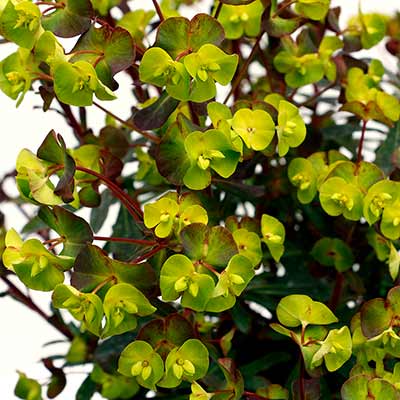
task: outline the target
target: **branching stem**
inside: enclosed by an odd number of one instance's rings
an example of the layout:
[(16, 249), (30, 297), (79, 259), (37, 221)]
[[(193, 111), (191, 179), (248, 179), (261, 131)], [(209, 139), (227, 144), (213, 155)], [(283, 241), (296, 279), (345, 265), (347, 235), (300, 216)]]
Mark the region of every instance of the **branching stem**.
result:
[(95, 240), (112, 242), (129, 243), (141, 245), (146, 246), (153, 246), (157, 244), (157, 242), (155, 241), (146, 240), (129, 238), (119, 237), (110, 237), (94, 236), (93, 239)]
[(358, 147), (357, 158), (357, 171), (362, 160), (362, 153), (365, 136), (366, 130), (367, 120), (363, 120), (362, 123), (362, 128), (361, 135)]
[(165, 18), (164, 17), (161, 9), (157, 1), (158, 0), (152, 0), (154, 7), (160, 20), (160, 22), (163, 22)]
[(253, 46), (251, 52), (248, 57), (246, 61), (237, 75), (233, 83), (232, 84), (230, 92), (228, 94), (223, 102), (225, 105), (231, 96), (235, 91), (239, 85), (241, 83), (244, 76), (247, 72), (249, 66), (258, 48), (259, 43), (262, 37), (264, 32), (261, 32), (256, 39), (256, 41)]
[(19, 289), (5, 276), (1, 276), (2, 281), (8, 286), (8, 291), (12, 297), (21, 302), (31, 310), (35, 312), (66, 337), (69, 339), (73, 339), (74, 336), (67, 325), (55, 315), (49, 317), (43, 310), (36, 305), (30, 297), (26, 295)]
[(116, 282), (116, 279), (113, 275), (106, 278), (106, 279), (101, 282), (93, 289), (91, 293), (94, 294), (95, 294), (102, 288), (110, 282)]
[(132, 123), (124, 120), (105, 108), (96, 102), (93, 102), (93, 106), (94, 105), (101, 110), (122, 124), (130, 129), (135, 131), (139, 133), (143, 136), (155, 143), (160, 143), (160, 138), (148, 132), (142, 130), (137, 127)]
[(85, 172), (96, 177), (104, 183), (114, 194), (126, 207), (130, 213), (134, 218), (137, 222), (141, 220), (143, 215), (139, 205), (125, 192), (117, 185), (109, 179), (103, 175), (87, 168), (80, 166), (76, 166), (76, 169), (80, 171)]

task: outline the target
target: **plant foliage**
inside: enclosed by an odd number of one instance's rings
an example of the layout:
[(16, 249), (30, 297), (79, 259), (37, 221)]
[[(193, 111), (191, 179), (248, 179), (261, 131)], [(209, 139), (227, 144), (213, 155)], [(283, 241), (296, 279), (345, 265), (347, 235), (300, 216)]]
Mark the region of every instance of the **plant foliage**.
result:
[[(78, 143), (65, 143), (62, 133), (49, 132), (36, 152), (23, 148), (16, 161), (15, 181), (20, 195), (13, 199), (0, 190), (0, 200), (33, 205), (22, 233), (2, 228), (0, 277), (9, 289), (6, 293), (36, 311), (65, 336), (70, 345), (68, 353), (54, 355), (61, 363), (55, 368), (51, 357), (43, 361), (51, 376), (43, 385), (21, 372), (14, 393), (23, 400), (57, 398), (66, 385), (65, 367), (90, 363), (93, 367), (76, 394), (76, 399), (90, 399), (97, 392), (107, 399), (142, 399), (150, 397), (181, 400), (400, 399), (400, 160), (400, 74), (386, 70), (382, 61), (361, 59), (357, 53), (385, 41), (389, 57), (400, 57), (400, 18), (360, 12), (344, 26), (339, 26), (340, 8), (331, 8), (330, 0), (216, 0), (208, 11), (189, 19), (181, 15), (182, 5), (191, 6), (193, 0), (153, 1), (154, 11), (131, 9), (131, 2), (115, 0), (76, 0), (52, 1), (6, 0), (0, 2), (0, 33), (5, 41), (15, 43), (15, 51), (0, 62), (0, 90), (19, 105), (29, 90), (40, 94), (44, 112), (58, 111), (71, 127)], [(131, 115), (117, 116), (108, 110), (105, 101), (117, 101), (118, 73), (126, 73), (132, 81)], [(46, 314), (8, 278), (14, 274), (28, 290), (51, 292), (51, 314)], [(95, 106), (105, 113), (104, 125), (98, 133), (88, 125), (87, 116)], [(112, 204), (120, 207), (110, 236), (99, 236)], [(366, 150), (374, 131), (380, 133), (375, 162)], [(82, 209), (90, 209), (90, 221), (76, 214)], [(65, 38), (74, 41), (67, 52)]]

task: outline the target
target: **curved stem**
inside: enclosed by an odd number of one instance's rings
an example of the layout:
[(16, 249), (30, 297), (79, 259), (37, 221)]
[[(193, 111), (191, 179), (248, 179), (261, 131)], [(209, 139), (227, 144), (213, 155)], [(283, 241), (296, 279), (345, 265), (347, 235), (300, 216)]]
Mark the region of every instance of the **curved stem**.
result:
[(126, 207), (130, 213), (134, 218), (136, 222), (140, 221), (143, 215), (139, 205), (125, 192), (116, 184), (106, 177), (96, 172), (85, 167), (80, 166), (76, 166), (76, 170), (82, 171), (87, 173), (96, 177), (104, 183), (119, 199)]
[(129, 243), (147, 246), (153, 246), (157, 244), (157, 242), (155, 241), (144, 240), (138, 239), (129, 238), (117, 237), (110, 237), (94, 236), (93, 239), (95, 240), (112, 242)]
[(226, 104), (229, 99), (234, 92), (242, 81), (243, 78), (246, 73), (249, 66), (258, 48), (259, 43), (264, 33), (265, 32), (261, 32), (256, 39), (256, 41), (252, 48), (251, 52), (248, 57), (246, 61), (237, 75), (233, 83), (232, 84), (230, 92), (229, 92), (224, 101), (223, 104)]
[(26, 306), (31, 310), (35, 312), (39, 315), (61, 333), (69, 339), (73, 339), (74, 335), (69, 328), (61, 319), (56, 316), (58, 315), (49, 316), (33, 302), (31, 298), (27, 296), (19, 289), (5, 276), (0, 277), (3, 281), (8, 287), (8, 291), (13, 298), (19, 301)]
[(143, 261), (151, 257), (166, 247), (165, 245), (159, 245), (147, 253), (143, 255), (138, 257), (129, 263), (132, 264), (138, 264)]
[(367, 120), (363, 120), (362, 127), (361, 135), (358, 148), (357, 157), (357, 171), (362, 160), (362, 152), (365, 136), (366, 130)]
[(160, 20), (160, 22), (163, 22), (165, 18), (164, 17), (161, 9), (157, 1), (158, 0), (152, 0), (154, 7)]
[(96, 102), (93, 101), (93, 105), (94, 105), (101, 110), (122, 124), (127, 127), (139, 133), (143, 136), (155, 143), (160, 143), (160, 138), (148, 132), (142, 130), (135, 126), (134, 124), (124, 120), (105, 108)]
[(103, 281), (101, 282), (90, 292), (93, 294), (95, 294), (102, 288), (107, 284), (112, 281), (116, 282), (116, 279), (113, 275), (108, 277)]
[(298, 0), (294, 0), (287, 2), (288, 3), (282, 5), (282, 7), (277, 10), (271, 17), (272, 19), (278, 17), (281, 13), (292, 5), (296, 3), (297, 1)]

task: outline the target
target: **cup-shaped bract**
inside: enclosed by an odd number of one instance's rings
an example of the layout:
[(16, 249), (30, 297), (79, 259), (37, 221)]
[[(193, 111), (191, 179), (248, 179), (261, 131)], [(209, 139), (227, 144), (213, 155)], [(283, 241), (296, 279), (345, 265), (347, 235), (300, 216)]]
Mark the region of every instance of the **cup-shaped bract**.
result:
[(304, 327), (310, 324), (315, 325), (326, 325), (337, 322), (339, 321), (329, 308), (324, 304), (320, 302), (314, 301), (308, 296), (304, 295), (289, 295), (280, 300), (276, 310), (278, 319), (280, 323), (288, 327), (297, 327), (301, 325)]
[(239, 110), (234, 114), (232, 122), (232, 128), (235, 133), (240, 136), (243, 141), (248, 148), (258, 151), (261, 151), (268, 147), (272, 140), (275, 133), (275, 125), (270, 115), (265, 110), (253, 110), (244, 108)]
[(363, 201), (363, 215), (367, 222), (371, 225), (378, 221), (382, 215), (384, 208), (393, 204), (400, 196), (400, 185), (398, 182), (387, 180), (381, 180), (376, 183), (370, 187)]
[(351, 357), (352, 351), (352, 340), (349, 328), (344, 326), (339, 329), (332, 329), (322, 343), (320, 348), (314, 355), (312, 359), (312, 365), (316, 367), (321, 364), (324, 359), (326, 367), (330, 373), (338, 369)]
[(203, 44), (197, 52), (192, 53), (184, 57), (183, 61), (186, 69), (193, 79), (193, 83), (190, 94), (190, 100), (196, 102), (203, 102), (208, 100), (215, 96), (216, 92), (215, 81), (224, 86), (231, 82), (238, 64), (238, 56), (234, 54), (229, 55), (213, 44)]
[(147, 204), (144, 207), (144, 222), (147, 228), (155, 228), (155, 235), (161, 238), (165, 238), (169, 236), (172, 232), (174, 223), (179, 210), (179, 207), (176, 201), (166, 197), (164, 197), (153, 203)]
[(103, 305), (104, 312), (106, 319), (106, 323), (103, 330), (102, 335), (104, 337), (121, 334), (128, 331), (135, 329), (137, 325), (137, 320), (136, 316), (147, 316), (152, 314), (157, 310), (151, 304), (145, 295), (132, 285), (127, 283), (118, 283), (120, 284), (113, 285), (107, 292), (104, 298)]
[(179, 254), (174, 254), (166, 260), (161, 269), (160, 276), (160, 287), (163, 300), (168, 301), (175, 301), (182, 295), (181, 304), (185, 307), (198, 311), (204, 311), (207, 303), (211, 297), (215, 287), (214, 281), (212, 277), (206, 274), (196, 272), (194, 265), (190, 259), (183, 255)]
[(227, 178), (233, 174), (235, 170), (241, 154), (234, 150), (226, 137), (221, 131), (215, 129), (211, 129), (204, 132), (196, 131), (189, 134), (186, 138), (184, 143), (186, 151), (191, 163), (191, 165), (185, 174), (183, 180), (186, 186), (194, 190), (201, 190), (208, 186), (211, 182), (211, 174), (210, 169), (212, 169), (222, 177)]
[(156, 384), (160, 381), (164, 374), (164, 363), (161, 357), (148, 342), (137, 340), (125, 347), (120, 356), (118, 366), (118, 371), (123, 375), (129, 377), (135, 376), (138, 383), (142, 386), (149, 389), (156, 390)]
[(285, 100), (279, 101), (278, 112), (278, 123), (276, 128), (278, 139), (278, 153), (281, 157), (287, 154), (290, 148), (299, 146), (304, 140), (306, 136), (306, 127), (303, 119), (300, 114), (299, 110), (296, 106)]
[(82, 322), (84, 328), (95, 335), (100, 336), (101, 326), (103, 315), (103, 305), (101, 300), (95, 293), (84, 293), (80, 292), (72, 286), (60, 284), (55, 287), (52, 297), (52, 302), (55, 308), (67, 309), (74, 318)]
[(139, 71), (141, 80), (146, 83), (150, 83), (156, 86), (161, 87), (166, 86), (167, 93), (179, 100), (185, 101), (189, 99), (190, 77), (183, 63), (173, 60), (169, 54), (164, 50), (158, 47), (154, 47), (149, 49), (145, 52), (139, 67)]
[(284, 252), (285, 230), (284, 226), (279, 220), (274, 217), (269, 215), (264, 214), (262, 215), (261, 224), (262, 240), (267, 246), (274, 260), (277, 262), (279, 261)]
[(315, 169), (312, 163), (308, 159), (302, 158), (295, 158), (290, 162), (288, 170), (288, 176), (291, 183), (298, 188), (297, 195), (299, 201), (303, 204), (307, 204), (311, 202), (315, 196), (317, 192), (317, 181), (318, 177)]
[(347, 183), (343, 178), (337, 177), (333, 177), (326, 180), (321, 186), (319, 190), (320, 192), (320, 201), (322, 207), (326, 213), (332, 216), (337, 216), (342, 215), (347, 219), (354, 221), (358, 221), (362, 217), (363, 203), (363, 196), (361, 190), (353, 184)]
[(189, 339), (181, 346), (172, 350), (168, 355), (165, 361), (165, 375), (161, 382), (159, 382), (159, 386), (167, 388), (172, 388), (178, 386), (183, 380), (191, 382), (203, 378), (207, 373), (209, 365), (209, 357), (208, 350), (200, 340), (196, 339)]
[(330, 4), (330, 0), (298, 0), (295, 5), (295, 10), (303, 16), (311, 19), (317, 21), (323, 20), (328, 12)]
[(85, 61), (78, 61), (74, 63), (64, 62), (56, 63), (52, 69), (54, 81), (54, 90), (56, 95), (59, 100), (67, 104), (78, 106), (89, 106), (93, 104), (93, 94), (100, 100), (112, 100), (116, 98), (112, 91), (99, 80), (93, 66), (89, 63)]
[(11, 229), (7, 233), (5, 240), (6, 247), (3, 253), (3, 263), (5, 267), (13, 271), (26, 286), (32, 289), (43, 291), (52, 291), (56, 286), (64, 281), (64, 272), (72, 267), (74, 259), (66, 256), (58, 256), (47, 250), (43, 244), (37, 239), (28, 239), (24, 243), (15, 230)]
[(234, 5), (224, 4), (221, 9), (218, 19), (224, 28), (225, 32), (225, 37), (228, 39), (238, 39), (244, 35), (251, 37), (255, 37), (259, 34), (261, 25), (261, 19), (264, 8), (260, 0), (255, 0), (249, 4), (241, 5)]
[(41, 12), (38, 6), (30, 1), (19, 1), (21, 2), (8, 1), (0, 17), (1, 30), (2, 36), (24, 48), (31, 50), (43, 30), (41, 23)]

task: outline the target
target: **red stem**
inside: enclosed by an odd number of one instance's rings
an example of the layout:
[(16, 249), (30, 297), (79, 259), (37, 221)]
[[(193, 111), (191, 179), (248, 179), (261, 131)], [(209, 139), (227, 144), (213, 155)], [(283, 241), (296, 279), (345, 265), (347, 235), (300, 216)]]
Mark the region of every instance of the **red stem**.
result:
[(160, 22), (163, 22), (165, 18), (164, 17), (161, 9), (157, 1), (158, 0), (152, 0), (154, 7), (160, 20)]
[(87, 173), (96, 177), (102, 181), (119, 199), (126, 207), (130, 213), (137, 222), (141, 220), (143, 216), (142, 212), (139, 205), (126, 193), (117, 185), (106, 177), (96, 172), (85, 167), (80, 166), (76, 166), (76, 170), (78, 170)]
[(138, 264), (143, 261), (151, 257), (160, 251), (165, 248), (165, 245), (159, 245), (147, 253), (137, 258), (130, 262), (130, 264)]
[(85, 135), (85, 133), (80, 124), (77, 120), (72, 112), (71, 107), (68, 105), (58, 100), (59, 103), (64, 113), (68, 123), (71, 127), (72, 128), (76, 138), (77, 138), (81, 145), (83, 143), (83, 139)]
[(304, 377), (305, 371), (304, 360), (302, 354), (300, 354), (300, 363), (301, 363), (300, 367), (299, 386), (300, 396), (300, 400), (306, 400), (305, 386)]
[(344, 282), (344, 276), (341, 272), (337, 271), (336, 276), (335, 285), (332, 292), (331, 298), (329, 304), (331, 311), (335, 311), (339, 303), (342, 294)]
[(220, 13), (222, 8), (223, 4), (220, 0), (219, 3), (216, 9), (214, 16), (215, 19), (218, 19)]
[(153, 246), (157, 244), (157, 242), (155, 241), (144, 240), (138, 239), (129, 238), (117, 237), (110, 237), (94, 236), (93, 239), (95, 240), (113, 242), (129, 243), (142, 245), (147, 246)]
[(226, 97), (223, 103), (226, 104), (230, 97), (235, 91), (242, 80), (244, 75), (245, 75), (250, 64), (258, 48), (259, 43), (264, 33), (265, 32), (261, 32), (258, 36), (254, 45), (246, 61), (237, 75), (233, 83), (230, 91)]
[(368, 121), (367, 120), (363, 120), (362, 127), (361, 135), (358, 148), (357, 157), (357, 170), (360, 164), (362, 160), (362, 151), (365, 137), (366, 127)]
[(93, 106), (94, 105), (104, 112), (109, 115), (113, 118), (118, 121), (125, 126), (139, 133), (143, 136), (157, 144), (160, 143), (160, 138), (148, 132), (142, 130), (137, 127), (133, 124), (120, 118), (114, 114), (110, 111), (106, 109), (99, 104), (95, 102), (93, 102)]
[(262, 396), (258, 395), (255, 393), (247, 391), (244, 391), (243, 394), (245, 396), (249, 396), (251, 400), (252, 399), (266, 400), (266, 398)]
[(31, 298), (27, 296), (22, 292), (5, 276), (1, 276), (0, 278), (6, 283), (9, 289), (8, 290), (11, 296), (22, 303), (30, 309), (38, 314), (45, 320), (61, 333), (69, 339), (72, 339), (74, 336), (68, 327), (55, 315), (49, 316), (33, 302)]

